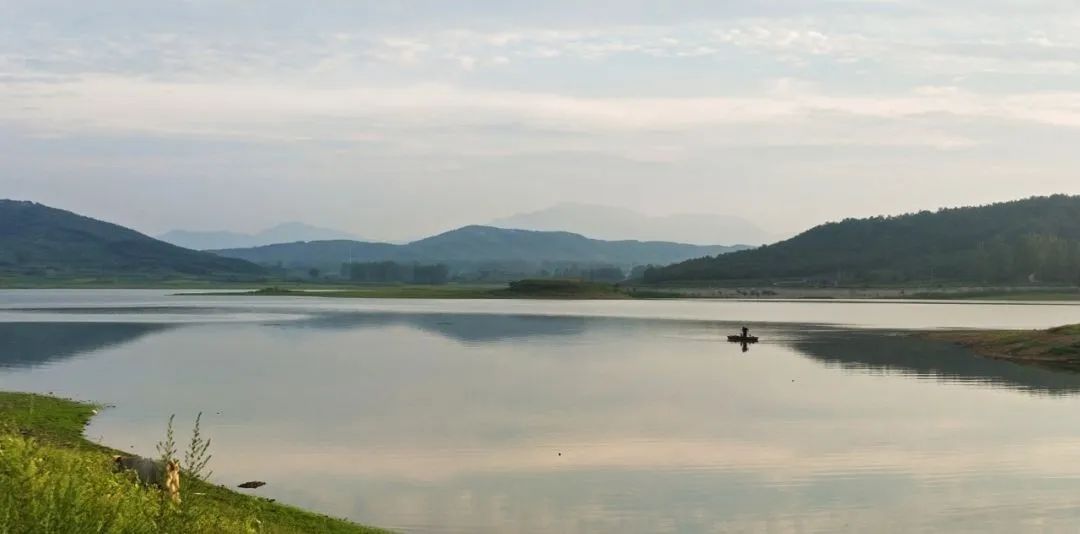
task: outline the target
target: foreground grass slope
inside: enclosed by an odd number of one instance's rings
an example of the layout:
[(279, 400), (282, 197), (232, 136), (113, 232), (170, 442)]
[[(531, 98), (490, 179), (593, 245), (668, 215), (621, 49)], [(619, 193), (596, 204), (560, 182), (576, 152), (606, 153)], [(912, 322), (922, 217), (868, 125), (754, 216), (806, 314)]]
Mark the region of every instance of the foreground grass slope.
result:
[(142, 487), (128, 474), (114, 473), (110, 457), (117, 452), (85, 440), (82, 436), (83, 429), (95, 412), (92, 405), (32, 394), (0, 392), (0, 489), (0, 533), (48, 532), (159, 533), (219, 532), (318, 533), (377, 533), (386, 531), (361, 526), (234, 492), (226, 488), (186, 478), (182, 484), (183, 503), (178, 506), (170, 504), (159, 491)]

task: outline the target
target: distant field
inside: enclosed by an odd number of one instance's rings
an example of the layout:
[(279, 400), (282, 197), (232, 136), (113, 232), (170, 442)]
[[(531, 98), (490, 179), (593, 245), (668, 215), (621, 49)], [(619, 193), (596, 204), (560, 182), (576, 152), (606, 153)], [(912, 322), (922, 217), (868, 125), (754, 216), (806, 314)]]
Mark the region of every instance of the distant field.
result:
[(1004, 287), (992, 288), (965, 286), (930, 287), (922, 286), (905, 287), (889, 286), (812, 288), (808, 287), (786, 287), (767, 284), (756, 285), (724, 286), (700, 284), (696, 285), (663, 284), (655, 286), (635, 286), (638, 291), (658, 290), (684, 298), (757, 299), (791, 300), (806, 299), (844, 299), (949, 300), (1054, 301), (1059, 302), (1080, 301), (1080, 288), (1070, 287)]
[(222, 295), (288, 296), (301, 296), (335, 298), (412, 298), (435, 299), (472, 299), (495, 298), (494, 292), (498, 290), (497, 287), (456, 285), (434, 286), (395, 285), (391, 286), (350, 287), (346, 288), (311, 287), (306, 288), (298, 287), (289, 288), (277, 286), (239, 293), (225, 293)]
[(1040, 291), (1018, 290), (1013, 291), (991, 290), (964, 292), (945, 292), (937, 293), (927, 292), (913, 294), (908, 298), (932, 300), (993, 300), (1016, 301), (1080, 301), (1080, 291), (1073, 289), (1064, 289), (1060, 290), (1044, 290)]
[(247, 292), (218, 294), (232, 296), (293, 296), (335, 298), (470, 299), (526, 298), (545, 299), (603, 299), (660, 298), (668, 294), (643, 291), (639, 293), (628, 292), (612, 284), (608, 284), (563, 280), (523, 280), (505, 286), (479, 285), (456, 285), (424, 286), (409, 285), (358, 287), (343, 289), (300, 289), (277, 287), (269, 287)]
[(238, 282), (191, 279), (148, 280), (97, 278), (48, 279), (42, 278), (0, 278), (0, 289), (92, 288), (138, 289), (259, 291), (259, 295), (337, 297), (342, 298), (421, 298), (444, 299), (519, 298), (553, 298), (627, 298), (650, 299), (675, 298), (796, 300), (801, 299), (886, 299), (1080, 302), (1080, 287), (982, 287), (955, 285), (940, 287), (908, 286), (832, 287), (826, 288), (777, 286), (763, 282), (724, 286), (706, 283), (644, 285), (631, 283), (620, 284), (616, 290), (613, 284), (598, 284), (590, 289), (580, 287), (561, 292), (537, 288), (516, 292), (507, 291), (507, 284), (464, 284), (428, 285), (382, 284), (363, 285), (326, 281), (284, 281)]
[(6, 278), (0, 275), (0, 289), (177, 289), (247, 289), (252, 290), (272, 284), (276, 287), (295, 289), (337, 289), (356, 288), (354, 284), (315, 281), (311, 282), (262, 280), (258, 281), (235, 281), (188, 279), (184, 278), (145, 280), (126, 278), (106, 278), (96, 277), (74, 278)]
[(0, 276), (0, 289), (107, 289), (111, 288), (124, 289), (161, 289), (246, 288), (260, 287), (267, 282), (238, 282), (179, 278), (175, 279), (147, 279), (103, 277), (45, 278), (19, 277), (6, 277)]

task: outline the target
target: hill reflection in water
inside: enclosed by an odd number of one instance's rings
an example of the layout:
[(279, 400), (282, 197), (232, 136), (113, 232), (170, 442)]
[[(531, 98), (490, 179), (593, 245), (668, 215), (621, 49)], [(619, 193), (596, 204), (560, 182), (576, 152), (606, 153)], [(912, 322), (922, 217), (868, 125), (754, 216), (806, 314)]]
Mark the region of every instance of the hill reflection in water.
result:
[(406, 326), (461, 342), (472, 343), (485, 343), (530, 338), (551, 338), (580, 336), (585, 333), (588, 324), (606, 321), (602, 319), (566, 316), (465, 314), (447, 314), (429, 313), (425, 314), (383, 313), (342, 313), (322, 315), (308, 320), (279, 323), (279, 327), (288, 329), (297, 328), (308, 328), (344, 331), (354, 329), (384, 328), (390, 326)]
[(41, 366), (133, 341), (146, 335), (171, 329), (173, 325), (157, 324), (92, 323), (0, 323), (0, 368), (23, 368)]
[(1058, 395), (1071, 395), (1080, 392), (1080, 374), (981, 357), (964, 348), (947, 343), (920, 338), (914, 334), (902, 332), (836, 330), (820, 329), (809, 335), (795, 337), (790, 343), (791, 347), (800, 353), (833, 366), (861, 372), (891, 373), (953, 382), (985, 384), (1036, 393)]

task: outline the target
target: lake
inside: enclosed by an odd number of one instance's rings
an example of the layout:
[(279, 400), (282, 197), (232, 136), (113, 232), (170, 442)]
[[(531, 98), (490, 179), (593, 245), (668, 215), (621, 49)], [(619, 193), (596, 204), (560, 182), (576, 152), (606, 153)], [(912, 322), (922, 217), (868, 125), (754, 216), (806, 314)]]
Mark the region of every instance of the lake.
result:
[[(967, 532), (1074, 531), (1080, 517), (1080, 376), (974, 357), (964, 350), (911, 337), (910, 330), (947, 327), (1038, 328), (1080, 322), (1080, 306), (970, 303), (667, 301), (464, 301), (172, 296), (166, 291), (118, 290), (0, 290), (0, 389), (42, 392), (114, 405), (95, 417), (86, 435), (112, 447), (151, 456), (171, 413), (183, 438), (200, 410), (205, 431), (212, 439), (214, 481), (230, 485), (253, 479), (269, 482), (257, 494), (365, 523), (414, 532)], [(763, 340), (746, 351), (724, 339), (745, 323)]]

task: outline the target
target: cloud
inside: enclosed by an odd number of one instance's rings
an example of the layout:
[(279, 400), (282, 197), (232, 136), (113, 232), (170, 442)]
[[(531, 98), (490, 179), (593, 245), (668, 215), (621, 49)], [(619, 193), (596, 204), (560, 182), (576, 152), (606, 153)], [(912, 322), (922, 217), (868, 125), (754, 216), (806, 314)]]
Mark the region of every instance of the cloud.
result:
[[(684, 191), (650, 190), (671, 205), (705, 203), (692, 180), (715, 172), (771, 185), (762, 194), (798, 190), (805, 176), (864, 195), (883, 194), (870, 184), (906, 176), (935, 176), (924, 185), (931, 189), (948, 173), (958, 182), (982, 175), (1029, 184), (1037, 174), (1045, 185), (1008, 188), (1041, 193), (1062, 189), (1080, 165), (1068, 148), (1080, 126), (1080, 45), (1073, 2), (991, 0), (683, 1), (667, 3), (627, 0), (616, 9), (599, 2), (393, 2), (325, 1), (318, 10), (301, 14), (286, 0), (265, 0), (256, 9), (244, 2), (106, 0), (93, 6), (65, 1), (0, 2), (0, 19), (21, 22), (0, 33), (0, 147), (10, 155), (47, 137), (50, 150), (0, 163), (0, 175), (35, 177), (52, 172), (58, 183), (93, 174), (90, 169), (126, 170), (146, 138), (165, 145), (195, 146), (224, 163), (243, 144), (246, 161), (268, 161), (257, 172), (229, 166), (231, 179), (252, 181), (267, 169), (284, 174), (278, 159), (292, 160), (310, 181), (344, 174), (340, 160), (365, 170), (348, 175), (354, 189), (368, 191), (395, 180), (414, 184), (457, 173), (490, 190), (505, 180), (523, 188), (554, 175), (575, 177), (543, 194), (554, 202), (584, 194), (570, 183), (596, 177), (596, 196), (623, 194), (634, 203), (648, 201), (635, 191), (678, 180)], [(160, 157), (138, 162), (144, 181), (171, 180), (197, 172)], [(775, 213), (775, 218), (803, 218), (793, 228), (815, 223), (823, 214), (808, 207)], [(940, 198), (928, 191), (911, 190), (903, 209), (920, 209), (919, 199)], [(22, 177), (15, 184), (37, 197), (47, 188)], [(84, 144), (108, 144), (113, 150), (73, 156)], [(864, 204), (870, 212), (895, 208), (893, 199)], [(504, 196), (528, 199), (507, 185)], [(523, 201), (512, 209), (542, 208)]]
[[(391, 9), (354, 9), (344, 4), (331, 4), (329, 10), (300, 21), (283, 18), (285, 12), (268, 9), (266, 27), (248, 24), (253, 15), (222, 8), (208, 24), (206, 7), (195, 3), (168, 3), (159, 10), (176, 18), (174, 23), (133, 8), (129, 25), (105, 15), (77, 25), (62, 13), (15, 7), (12, 15), (28, 22), (0, 38), (0, 72), (152, 75), (159, 78), (211, 81), (237, 77), (271, 79), (329, 71), (341, 79), (414, 77), (427, 82), (511, 61), (560, 62), (584, 61), (593, 63), (622, 58), (687, 61), (687, 69), (701, 67), (689, 61), (709, 57), (721, 62), (770, 61), (807, 71), (826, 63), (859, 63), (891, 74), (895, 80), (928, 74), (958, 76), (979, 72), (1032, 73), (1076, 72), (1080, 42), (1058, 3), (1036, 3), (1021, 12), (1013, 3), (997, 2), (997, 11), (971, 7), (969, 12), (958, 12), (964, 2), (903, 4), (861, 1), (817, 3), (815, 10), (790, 2), (779, 2), (765, 10), (751, 3), (735, 2), (727, 9), (713, 9), (693, 1), (679, 9), (686, 13), (702, 12), (701, 17), (645, 18), (643, 6), (631, 2), (624, 10), (635, 16), (604, 19), (581, 17), (575, 25), (546, 23), (542, 17), (519, 17), (510, 24), (491, 25), (482, 16), (463, 20), (450, 16), (440, 23), (421, 23), (442, 9), (408, 11), (414, 23), (367, 27), (342, 24), (363, 14), (368, 25), (384, 16), (404, 15)], [(514, 17), (508, 10), (495, 8), (493, 16)], [(812, 72), (828, 80), (835, 74)], [(596, 7), (582, 6), (577, 12), (588, 12)]]
[(419, 62), (422, 56), (428, 52), (432, 48), (428, 44), (408, 39), (387, 38), (382, 40), (376, 45), (367, 51), (368, 55), (378, 61), (406, 65), (414, 65)]
[[(725, 128), (774, 128), (761, 142), (770, 145), (769, 136), (791, 144), (919, 145), (952, 148), (974, 144), (971, 140), (946, 130), (935, 131), (933, 117), (1018, 121), (1072, 128), (1080, 127), (1080, 93), (1073, 92), (982, 95), (951, 86), (929, 86), (894, 94), (870, 95), (830, 94), (794, 79), (775, 80), (770, 91), (754, 96), (667, 98), (579, 97), (548, 93), (470, 89), (448, 84), (417, 84), (389, 87), (369, 86), (311, 87), (301, 84), (229, 83), (182, 83), (106, 75), (93, 75), (45, 82), (31, 80), (0, 86), (0, 119), (48, 134), (103, 132), (143, 132), (158, 135), (233, 137), (286, 141), (370, 142), (401, 137), (428, 137), (439, 130), (472, 128), (481, 144), (485, 129), (510, 123), (523, 131), (551, 131), (596, 136), (650, 135), (707, 132), (722, 133)], [(744, 144), (749, 141), (744, 131), (730, 138), (713, 137), (723, 144)], [(842, 127), (861, 120), (865, 130), (844, 133)], [(476, 59), (466, 55), (458, 59), (465, 70), (476, 66)]]

